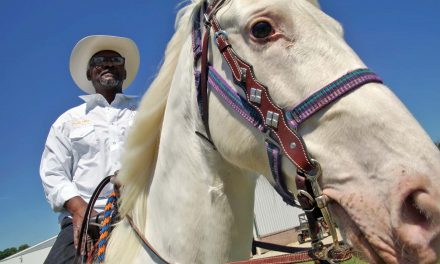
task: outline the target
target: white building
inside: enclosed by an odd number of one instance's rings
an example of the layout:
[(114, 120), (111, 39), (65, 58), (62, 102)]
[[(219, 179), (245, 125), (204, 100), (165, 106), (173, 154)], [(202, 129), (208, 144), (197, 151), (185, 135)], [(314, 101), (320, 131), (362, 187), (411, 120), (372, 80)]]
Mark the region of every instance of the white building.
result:
[(56, 239), (56, 236), (47, 240), (36, 245), (19, 252), (0, 261), (1, 264), (42, 264), (46, 258), (48, 254)]
[(283, 201), (281, 197), (264, 177), (260, 176), (257, 181), (255, 196), (254, 212), (255, 216), (255, 232), (257, 237), (262, 237), (285, 231), (290, 230), (299, 225), (298, 215), (304, 212), (301, 209), (288, 205)]
[(281, 197), (264, 177), (260, 176), (257, 181), (256, 192), (255, 190), (254, 219), (254, 236), (256, 240), (260, 240), (268, 242), (272, 242), (280, 244), (288, 244), (297, 241), (296, 231), (293, 231), (295, 227), (299, 226), (299, 222), (298, 215), (304, 212), (301, 209), (287, 205), (282, 199)]

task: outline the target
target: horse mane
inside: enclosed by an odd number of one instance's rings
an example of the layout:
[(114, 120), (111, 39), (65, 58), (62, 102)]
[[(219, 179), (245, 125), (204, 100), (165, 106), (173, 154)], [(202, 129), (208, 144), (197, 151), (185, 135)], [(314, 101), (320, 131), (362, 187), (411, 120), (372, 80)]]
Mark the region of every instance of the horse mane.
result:
[(320, 5), (318, 0), (308, 0), (309, 2), (318, 8), (320, 8)]
[[(191, 20), (193, 16), (194, 11), (199, 9), (195, 7), (202, 5), (202, 0), (193, 0), (192, 3), (179, 10), (175, 24), (176, 31), (167, 46), (165, 53), (164, 60), (156, 77), (141, 100), (135, 119), (134, 124), (128, 135), (125, 145), (125, 151), (122, 161), (122, 166), (118, 178), (124, 188), (121, 194), (120, 214), (124, 216), (135, 208), (145, 208), (145, 206), (136, 206), (139, 202), (144, 203), (148, 191), (146, 187), (149, 183), (154, 172), (160, 137), (162, 126), (163, 118), (174, 73), (176, 69), (182, 46), (191, 32), (192, 26)], [(137, 215), (141, 219), (145, 219), (145, 215)]]
[[(154, 174), (164, 115), (173, 78), (181, 52), (183, 44), (191, 33), (192, 27), (191, 19), (194, 13), (203, 2), (202, 0), (192, 0), (192, 2), (179, 10), (176, 17), (175, 32), (168, 44), (165, 53), (163, 62), (157, 75), (140, 102), (133, 126), (130, 130), (125, 145), (125, 151), (122, 158), (122, 165), (118, 175), (118, 179), (122, 185), (119, 208), (119, 212), (122, 218), (129, 213), (140, 230), (144, 230), (147, 213), (146, 207), (149, 188), (148, 187)], [(113, 231), (109, 241), (106, 259), (111, 263), (126, 263), (133, 259), (141, 245), (125, 220), (121, 221)]]

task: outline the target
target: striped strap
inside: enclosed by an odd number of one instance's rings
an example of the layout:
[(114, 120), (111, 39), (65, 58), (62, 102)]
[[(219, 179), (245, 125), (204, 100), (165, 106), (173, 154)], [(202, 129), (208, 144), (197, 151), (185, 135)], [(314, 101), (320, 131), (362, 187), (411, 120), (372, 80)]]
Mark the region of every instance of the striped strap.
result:
[(301, 208), (300, 204), (298, 203), (288, 190), (288, 189), (282, 177), (281, 168), (281, 159), (282, 157), (280, 148), (266, 139), (265, 144), (266, 150), (272, 175), (275, 182), (274, 188), (281, 197), (282, 197), (283, 201), (292, 206)]
[(293, 129), (297, 129), (300, 124), (302, 123), (312, 115), (339, 98), (367, 83), (383, 83), (382, 79), (368, 69), (359, 69), (354, 71), (350, 72), (333, 82), (316, 92), (296, 106), (285, 112), (289, 126)]
[(265, 132), (265, 126), (262, 121), (256, 110), (252, 107), (248, 101), (237, 93), (220, 75), (212, 66), (209, 66), (208, 81), (208, 87), (221, 98), (238, 114), (248, 123), (262, 132)]
[[(296, 130), (300, 124), (324, 107), (350, 92), (368, 83), (383, 83), (381, 78), (368, 69), (358, 69), (345, 75), (316, 92), (296, 106), (285, 111), (285, 114), (290, 127)], [(262, 132), (266, 131), (265, 126), (257, 113), (247, 100), (236, 92), (221, 76), (212, 66), (209, 66), (208, 87), (224, 100), (226, 103), (248, 123)]]

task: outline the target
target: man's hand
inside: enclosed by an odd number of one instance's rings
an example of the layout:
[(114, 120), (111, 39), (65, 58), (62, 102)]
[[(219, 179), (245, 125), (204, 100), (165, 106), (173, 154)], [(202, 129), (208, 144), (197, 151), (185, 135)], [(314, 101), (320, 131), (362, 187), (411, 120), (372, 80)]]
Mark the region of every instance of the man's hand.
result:
[[(73, 233), (74, 243), (75, 249), (77, 249), (82, 224), (85, 214), (87, 208), (87, 204), (81, 197), (77, 196), (70, 199), (66, 202), (64, 206), (69, 212), (72, 216)], [(93, 216), (98, 214), (97, 212), (93, 210), (91, 215)]]

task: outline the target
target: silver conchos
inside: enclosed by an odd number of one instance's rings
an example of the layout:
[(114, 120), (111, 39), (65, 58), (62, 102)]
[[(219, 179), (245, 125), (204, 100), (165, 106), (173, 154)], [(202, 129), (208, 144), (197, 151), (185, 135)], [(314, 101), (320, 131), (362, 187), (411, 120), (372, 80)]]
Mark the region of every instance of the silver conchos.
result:
[(279, 114), (277, 113), (271, 112), (273, 111), (268, 111), (266, 118), (266, 125), (268, 125), (272, 127), (277, 128), (278, 126)]
[(240, 79), (241, 77), (240, 81), (243, 83), (246, 83), (246, 79), (247, 77), (246, 70), (247, 72), (246, 68), (241, 67), (240, 70), (240, 76), (241, 74)]
[(250, 93), (250, 101), (255, 103), (260, 104), (261, 102), (261, 97), (262, 91), (258, 89), (254, 88), (251, 88)]

